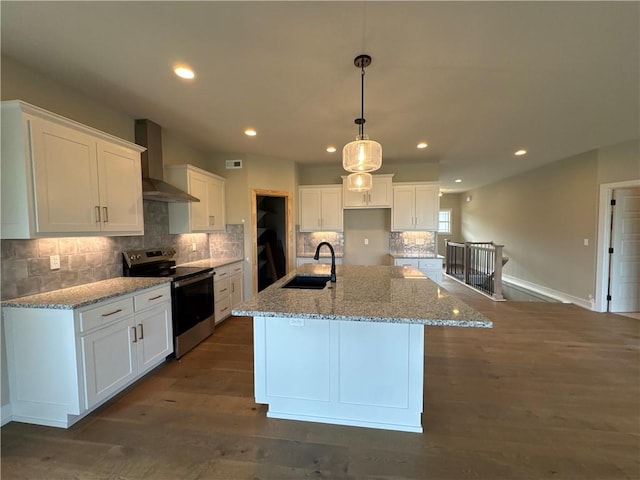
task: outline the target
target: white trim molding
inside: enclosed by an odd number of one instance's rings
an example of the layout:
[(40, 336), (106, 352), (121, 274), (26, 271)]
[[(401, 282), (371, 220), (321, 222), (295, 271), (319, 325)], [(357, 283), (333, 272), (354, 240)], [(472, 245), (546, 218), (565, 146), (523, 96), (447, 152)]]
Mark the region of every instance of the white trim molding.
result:
[(0, 426), (4, 426), (12, 420), (12, 412), (11, 403), (3, 404), (0, 408)]
[(609, 270), (609, 257), (608, 250), (611, 238), (610, 232), (611, 210), (610, 202), (613, 197), (613, 190), (620, 188), (640, 186), (640, 179), (626, 181), (613, 183), (600, 184), (598, 221), (596, 255), (596, 279), (593, 310), (599, 312), (606, 312), (608, 307), (607, 296), (607, 290)]
[(525, 289), (559, 301), (563, 303), (570, 303), (589, 310), (593, 310), (593, 301), (589, 299), (585, 299), (578, 297), (531, 282), (507, 275), (503, 274), (503, 283), (505, 283), (520, 287)]

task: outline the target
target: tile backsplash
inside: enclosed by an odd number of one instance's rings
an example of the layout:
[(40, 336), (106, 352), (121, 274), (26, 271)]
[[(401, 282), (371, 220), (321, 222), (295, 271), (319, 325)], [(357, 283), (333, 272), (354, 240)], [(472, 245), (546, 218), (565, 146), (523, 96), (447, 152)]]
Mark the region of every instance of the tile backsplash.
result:
[(437, 235), (435, 232), (427, 231), (406, 231), (404, 232), (390, 232), (389, 242), (390, 254), (436, 254)]
[[(325, 241), (329, 242), (333, 246), (335, 255), (342, 256), (344, 251), (344, 233), (340, 232), (300, 232), (298, 226), (296, 226), (296, 256), (307, 256), (315, 254), (316, 247), (320, 242)], [(329, 253), (329, 249), (323, 249), (321, 253), (323, 256)]]
[[(1, 288), (0, 299), (6, 299), (88, 283), (122, 275), (122, 251), (149, 248), (171, 245), (177, 250), (177, 260), (178, 264), (209, 258), (243, 258), (244, 225), (227, 225), (226, 231), (209, 234), (169, 234), (168, 203), (149, 201), (144, 200), (145, 236), (111, 237), (80, 237), (50, 238), (27, 240), (1, 240), (0, 247)], [(60, 269), (50, 270), (50, 255), (60, 255)]]

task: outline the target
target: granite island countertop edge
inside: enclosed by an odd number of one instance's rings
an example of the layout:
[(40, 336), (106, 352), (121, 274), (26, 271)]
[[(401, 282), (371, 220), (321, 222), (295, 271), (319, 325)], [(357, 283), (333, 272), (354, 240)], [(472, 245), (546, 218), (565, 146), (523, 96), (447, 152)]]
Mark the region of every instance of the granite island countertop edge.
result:
[[(433, 326), (492, 328), (493, 323), (479, 312), (466, 304), (426, 277), (416, 269), (411, 267), (379, 266), (337, 266), (338, 283), (319, 290), (300, 290), (279, 288), (295, 275), (325, 275), (329, 273), (330, 266), (325, 264), (306, 264), (285, 276), (257, 295), (232, 309), (232, 314), (242, 316), (298, 318), (371, 322), (419, 324)], [(363, 300), (353, 296), (353, 290), (363, 292)]]

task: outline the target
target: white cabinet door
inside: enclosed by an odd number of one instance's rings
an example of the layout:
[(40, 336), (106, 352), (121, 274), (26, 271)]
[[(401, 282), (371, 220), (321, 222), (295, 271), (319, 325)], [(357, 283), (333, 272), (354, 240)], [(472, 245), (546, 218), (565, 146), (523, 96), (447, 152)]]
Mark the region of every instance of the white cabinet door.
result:
[(415, 229), (414, 223), (415, 213), (415, 191), (414, 187), (408, 186), (394, 186), (393, 191), (392, 231), (413, 230)]
[(415, 229), (420, 230), (437, 231), (438, 227), (439, 197), (439, 187), (434, 185), (423, 185), (415, 187), (415, 217), (416, 215)]
[(439, 195), (439, 188), (437, 184), (429, 183), (419, 183), (415, 184), (396, 184), (393, 189), (392, 231), (420, 230), (423, 231), (437, 231), (438, 225)]
[(86, 335), (81, 338), (86, 394), (86, 401), (88, 409), (113, 395), (128, 383), (133, 380), (137, 373), (135, 334), (133, 323), (133, 317), (129, 317), (107, 327)]
[(347, 185), (347, 177), (343, 175), (343, 208), (347, 209), (354, 208), (390, 208), (392, 205), (392, 179), (393, 175), (372, 175), (372, 190), (365, 192), (356, 192), (348, 190)]
[(89, 135), (44, 119), (32, 118), (30, 121), (34, 182), (36, 232), (41, 233), (82, 232), (99, 232), (101, 228), (99, 217), (100, 204), (95, 139)]
[(379, 176), (373, 175), (373, 179), (372, 188), (368, 196), (368, 206), (371, 208), (390, 208), (392, 205), (392, 180), (391, 176)]
[(154, 367), (161, 361), (173, 352), (173, 344), (171, 310), (171, 305), (168, 301), (163, 304), (136, 314), (135, 319), (135, 324), (137, 337), (137, 366), (139, 375), (144, 373)]
[(324, 188), (321, 193), (321, 226), (322, 230), (335, 231), (343, 231), (342, 191), (343, 190), (339, 187)]
[(209, 200), (208, 185), (208, 181), (207, 177), (196, 172), (189, 172), (189, 188), (188, 192), (200, 200), (200, 202), (190, 202), (190, 215), (191, 231), (207, 231), (209, 228), (209, 213), (208, 204)]
[(304, 232), (321, 231), (343, 231), (342, 194), (342, 187), (338, 186), (320, 186), (318, 187), (303, 187), (299, 188), (299, 211), (300, 231)]
[(235, 274), (230, 277), (231, 297), (231, 308), (234, 308), (243, 301), (243, 282), (242, 273), (238, 274)]
[(317, 231), (321, 229), (321, 193), (319, 189), (299, 189), (299, 214), (300, 230), (304, 232)]
[(101, 224), (103, 232), (117, 232), (133, 234), (144, 234), (143, 209), (140, 154), (124, 147), (106, 142), (100, 141), (98, 145), (98, 161), (100, 188)]
[(210, 231), (218, 231), (225, 230), (226, 226), (225, 209), (225, 183), (222, 181), (214, 178), (210, 178), (208, 184), (208, 189), (209, 225)]
[(167, 168), (166, 173), (166, 181), (198, 198), (201, 202), (178, 202), (169, 204), (169, 215), (170, 233), (185, 233), (223, 231), (226, 227), (225, 183), (225, 179), (209, 172), (190, 165), (174, 165)]
[(346, 178), (343, 181), (343, 208), (363, 208), (367, 206), (367, 196), (369, 192), (358, 192), (349, 190), (346, 186)]

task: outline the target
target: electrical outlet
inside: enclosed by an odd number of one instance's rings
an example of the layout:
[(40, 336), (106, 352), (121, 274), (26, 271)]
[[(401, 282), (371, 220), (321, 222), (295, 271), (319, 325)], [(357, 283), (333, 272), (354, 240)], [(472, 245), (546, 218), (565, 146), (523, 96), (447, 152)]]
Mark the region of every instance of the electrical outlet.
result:
[(369, 243), (369, 239), (365, 238), (364, 241), (364, 245), (368, 245)]
[(196, 243), (192, 243), (192, 251), (195, 252), (197, 248), (197, 244)]
[(60, 255), (51, 255), (50, 258), (50, 269), (53, 270), (60, 269)]
[(585, 246), (589, 246), (589, 240), (588, 238), (584, 238), (583, 241), (583, 245)]

